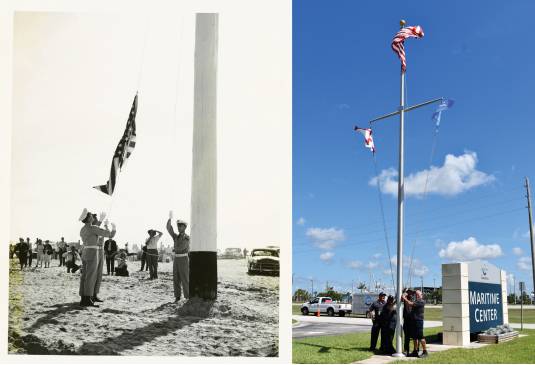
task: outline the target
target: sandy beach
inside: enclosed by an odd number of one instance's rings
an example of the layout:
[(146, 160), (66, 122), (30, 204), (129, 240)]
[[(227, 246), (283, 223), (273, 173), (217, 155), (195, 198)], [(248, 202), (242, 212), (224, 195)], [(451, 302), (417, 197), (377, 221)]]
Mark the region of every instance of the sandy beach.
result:
[(17, 265), (18, 260), (12, 259), (10, 269), (9, 354), (159, 355), (190, 356), (278, 356), (278, 323), (279, 277), (247, 276), (245, 260), (218, 260), (219, 287), (217, 300), (212, 303), (195, 300), (174, 302), (172, 278), (172, 263), (159, 263), (159, 280), (148, 280), (148, 272), (139, 272), (140, 262), (129, 262), (130, 277), (104, 276), (100, 296), (104, 301), (99, 308), (80, 307), (78, 292), (80, 274), (67, 274), (65, 268), (57, 267), (58, 261), (53, 260), (50, 268), (33, 268), (20, 272)]

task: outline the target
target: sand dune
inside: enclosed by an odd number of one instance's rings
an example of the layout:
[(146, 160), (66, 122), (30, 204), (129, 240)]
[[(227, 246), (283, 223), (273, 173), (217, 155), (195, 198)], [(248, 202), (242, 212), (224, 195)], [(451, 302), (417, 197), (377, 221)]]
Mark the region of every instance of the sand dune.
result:
[(99, 308), (80, 308), (78, 295), (79, 273), (67, 274), (64, 268), (57, 268), (57, 261), (52, 261), (51, 268), (32, 269), (19, 273), (14, 259), (11, 266), (10, 288), (9, 352), (35, 354), (147, 355), (202, 356), (278, 356), (278, 319), (279, 277), (250, 276), (246, 274), (245, 260), (218, 260), (219, 286), (218, 298), (214, 303), (197, 300), (182, 300), (177, 304), (173, 303), (172, 263), (159, 263), (159, 279), (153, 281), (147, 280), (149, 272), (137, 272), (140, 262), (129, 263), (130, 277), (104, 276), (100, 296), (104, 301)]

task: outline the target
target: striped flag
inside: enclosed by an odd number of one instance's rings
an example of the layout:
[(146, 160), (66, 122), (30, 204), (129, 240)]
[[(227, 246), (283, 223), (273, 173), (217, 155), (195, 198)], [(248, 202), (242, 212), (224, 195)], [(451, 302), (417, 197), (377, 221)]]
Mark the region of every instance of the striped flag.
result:
[(136, 93), (130, 112), (124, 133), (115, 151), (112, 161), (109, 181), (104, 185), (94, 186), (94, 188), (110, 196), (113, 194), (115, 187), (118, 173), (123, 167), (133, 151), (136, 143), (136, 129), (135, 120), (137, 109), (138, 96)]
[(398, 56), (401, 61), (402, 72), (406, 72), (406, 60), (404, 46), (404, 41), (408, 38), (422, 38), (424, 35), (423, 29), (419, 26), (408, 26), (410, 27), (405, 27), (400, 30), (395, 36), (392, 42), (391, 46), (393, 50)]
[(375, 153), (375, 148), (372, 135), (372, 130), (368, 128), (369, 129), (364, 128), (354, 127), (354, 130), (360, 133), (364, 136), (365, 142), (365, 147), (369, 148), (372, 152), (373, 153)]

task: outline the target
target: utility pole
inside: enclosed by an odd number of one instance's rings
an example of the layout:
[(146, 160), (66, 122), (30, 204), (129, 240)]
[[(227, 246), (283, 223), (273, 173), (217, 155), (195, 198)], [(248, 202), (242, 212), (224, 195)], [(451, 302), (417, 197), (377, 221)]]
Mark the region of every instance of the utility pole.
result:
[(310, 279), (311, 283), (311, 297), (314, 298), (314, 280), (312, 279)]
[(526, 176), (525, 179), (525, 185), (527, 193), (526, 198), (527, 196), (528, 207), (527, 205), (528, 210), (529, 224), (530, 231), (531, 253), (532, 272), (532, 276), (534, 291), (535, 289), (535, 246), (533, 234), (533, 230), (532, 213), (531, 206), (530, 189), (529, 180)]
[(422, 295), (424, 291), (423, 288), (423, 276), (421, 276), (421, 289)]

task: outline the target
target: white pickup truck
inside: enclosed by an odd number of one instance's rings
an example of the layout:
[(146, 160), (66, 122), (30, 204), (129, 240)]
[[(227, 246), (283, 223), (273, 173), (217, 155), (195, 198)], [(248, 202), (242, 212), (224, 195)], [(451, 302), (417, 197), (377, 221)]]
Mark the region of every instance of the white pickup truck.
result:
[(317, 297), (305, 303), (301, 307), (301, 312), (303, 315), (307, 315), (310, 313), (317, 313), (319, 307), (320, 314), (325, 313), (330, 316), (337, 314), (341, 317), (345, 316), (347, 314), (351, 314), (352, 308), (352, 304), (343, 304), (334, 302), (331, 297)]

